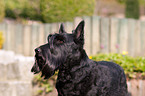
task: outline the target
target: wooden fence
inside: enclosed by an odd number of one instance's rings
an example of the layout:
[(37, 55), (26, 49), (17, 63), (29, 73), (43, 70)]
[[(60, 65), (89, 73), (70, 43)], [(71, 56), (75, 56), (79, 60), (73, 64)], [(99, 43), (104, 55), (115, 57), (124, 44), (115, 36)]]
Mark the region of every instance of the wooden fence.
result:
[[(65, 22), (64, 24), (67, 32), (71, 32), (77, 25), (82, 19), (85, 20), (85, 48), (88, 54), (89, 55), (96, 54), (100, 52), (103, 53), (122, 53), (123, 51), (127, 51), (129, 55), (134, 56), (144, 56), (145, 54), (145, 21), (141, 21), (132, 19), (128, 19), (108, 18), (104, 18), (96, 16), (89, 17), (85, 16), (87, 17), (78, 18), (80, 17), (75, 18), (73, 22)], [(19, 54), (23, 54), (27, 56), (31, 56), (34, 55), (34, 48), (35, 48), (40, 45), (45, 43), (48, 41), (46, 41), (48, 34), (58, 32), (59, 27), (60, 23), (44, 24), (26, 24), (6, 23), (1, 23), (0, 26), (0, 31), (2, 31), (4, 35), (5, 41), (3, 47), (3, 49), (8, 50), (12, 50)]]

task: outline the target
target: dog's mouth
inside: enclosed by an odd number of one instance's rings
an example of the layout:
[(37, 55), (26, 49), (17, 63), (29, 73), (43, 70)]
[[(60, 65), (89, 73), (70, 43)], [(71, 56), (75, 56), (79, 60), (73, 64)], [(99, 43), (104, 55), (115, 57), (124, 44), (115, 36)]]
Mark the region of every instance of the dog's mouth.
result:
[(35, 62), (31, 70), (31, 73), (32, 71), (35, 75), (36, 74), (40, 73), (42, 78), (47, 79), (51, 77), (55, 72), (54, 69), (49, 66), (50, 65), (48, 61), (47, 63), (43, 61), (42, 61), (37, 58), (36, 60), (35, 58)]
[(31, 70), (31, 72), (33, 72), (35, 74), (39, 73), (40, 71), (41, 73), (41, 69), (42, 71), (44, 64), (45, 66), (45, 61), (43, 57), (36, 53), (35, 58), (35, 62)]
[(42, 78), (47, 79), (51, 77), (55, 72), (54, 70), (50, 68), (46, 63), (43, 68), (44, 69), (39, 70), (39, 69), (36, 70), (32, 68), (31, 71), (32, 72), (35, 74), (36, 74), (40, 73)]
[(32, 71), (34, 74), (38, 74), (40, 72), (39, 65), (38, 67), (36, 61), (31, 69), (31, 73)]
[(48, 66), (48, 65), (47, 63), (41, 71), (41, 77), (44, 77), (44, 79), (48, 79), (49, 78), (53, 75), (54, 75), (54, 73), (55, 71)]

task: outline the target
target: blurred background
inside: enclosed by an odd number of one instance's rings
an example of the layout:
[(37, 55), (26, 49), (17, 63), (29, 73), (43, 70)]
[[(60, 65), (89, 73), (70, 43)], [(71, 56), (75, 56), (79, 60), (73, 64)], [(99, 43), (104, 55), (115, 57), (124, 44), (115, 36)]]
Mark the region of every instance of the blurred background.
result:
[(85, 45), (84, 47), (90, 59), (97, 61), (103, 60), (112, 61), (122, 66), (126, 74), (127, 79), (128, 83), (128, 89), (131, 96), (145, 96), (145, 45), (145, 0), (0, 0), (0, 59), (0, 96), (57, 96), (57, 92), (55, 88), (55, 84), (57, 76), (57, 72), (53, 77), (48, 80), (44, 80), (38, 75), (34, 76), (30, 71), (31, 68), (34, 62), (34, 49), (39, 46), (47, 42), (47, 36), (53, 33), (57, 33), (61, 23), (64, 23), (66, 31), (70, 34), (75, 28), (81, 20), (85, 20)]

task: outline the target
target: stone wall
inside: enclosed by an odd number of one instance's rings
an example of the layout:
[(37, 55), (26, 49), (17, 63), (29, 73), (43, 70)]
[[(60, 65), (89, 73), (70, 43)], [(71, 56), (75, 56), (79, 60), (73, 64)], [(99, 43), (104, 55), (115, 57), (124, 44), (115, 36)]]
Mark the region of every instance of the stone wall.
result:
[(14, 52), (10, 51), (8, 51), (0, 50), (0, 96), (30, 96), (34, 95), (32, 93), (32, 79), (34, 75), (30, 72), (31, 70), (31, 68), (34, 62), (34, 58), (32, 57), (26, 57), (19, 55), (14, 54)]
[(145, 96), (145, 80), (137, 79), (133, 79), (127, 82), (128, 86), (128, 90), (130, 94), (130, 96)]

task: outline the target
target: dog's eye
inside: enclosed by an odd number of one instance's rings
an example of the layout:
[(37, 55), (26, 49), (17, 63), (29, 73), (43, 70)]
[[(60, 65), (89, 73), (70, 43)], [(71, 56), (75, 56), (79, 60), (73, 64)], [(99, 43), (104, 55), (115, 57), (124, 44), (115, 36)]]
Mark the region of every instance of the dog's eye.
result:
[(63, 44), (65, 41), (65, 37), (61, 35), (56, 35), (54, 39), (54, 44), (58, 44), (56, 45)]
[(57, 43), (61, 44), (65, 42), (61, 40), (57, 40)]
[(56, 44), (63, 44), (65, 42), (63, 37), (59, 38), (61, 37), (55, 39), (55, 41)]

